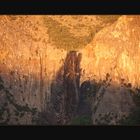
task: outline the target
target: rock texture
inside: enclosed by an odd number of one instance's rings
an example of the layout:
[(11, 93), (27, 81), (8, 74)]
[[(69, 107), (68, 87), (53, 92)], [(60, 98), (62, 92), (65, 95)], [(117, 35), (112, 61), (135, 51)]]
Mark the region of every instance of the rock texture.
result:
[[(81, 85), (86, 81), (91, 82), (90, 88), (87, 86), (82, 94), (90, 94), (89, 104), (91, 105), (92, 117), (93, 124), (118, 124), (120, 119), (125, 115), (128, 115), (134, 105), (131, 95), (130, 89), (140, 86), (139, 76), (140, 77), (139, 55), (140, 51), (139, 43), (140, 25), (139, 27), (140, 16), (75, 16), (0, 16), (0, 77), (1, 81), (0, 86), (0, 104), (1, 124), (36, 124), (35, 122), (39, 114), (41, 123), (52, 124), (67, 124), (74, 115), (78, 107), (81, 92), (79, 90)], [(108, 74), (110, 81), (106, 79)], [(127, 88), (128, 82), (131, 87)]]
[(140, 17), (138, 16), (121, 16), (117, 21), (110, 26), (104, 28), (100, 31), (97, 33), (92, 42), (92, 43), (88, 44), (82, 53), (84, 58), (82, 62), (81, 63), (81, 68), (82, 66), (84, 70), (85, 68), (85, 77), (89, 77), (94, 78), (92, 77), (96, 76), (96, 79), (104, 79), (106, 75), (106, 73), (109, 73), (116, 82), (120, 83), (121, 79), (125, 79), (127, 83), (128, 82), (129, 82), (134, 86), (139, 86), (139, 78), (138, 78), (140, 73), (139, 66), (139, 50), (140, 52), (139, 45), (139, 34), (140, 30), (139, 23)]
[[(94, 99), (93, 104), (93, 108), (97, 111), (93, 112), (93, 124), (117, 124), (117, 118), (121, 119), (124, 114), (128, 114), (133, 107), (134, 103), (130, 94), (129, 90), (121, 86), (122, 81), (126, 86), (129, 82), (132, 87), (139, 87), (139, 76), (140, 72), (139, 67), (139, 38), (140, 28), (139, 23), (140, 19), (139, 16), (121, 16), (115, 23), (110, 26), (103, 29), (98, 33), (96, 35), (91, 44), (87, 45), (87, 48), (83, 52), (83, 59), (80, 66), (84, 69), (84, 74), (81, 80), (83, 81), (86, 79), (96, 79), (97, 81), (101, 80), (105, 80), (107, 72), (110, 74), (111, 80), (110, 86), (106, 88), (103, 85), (97, 93), (97, 98)], [(109, 114), (114, 113), (110, 118), (109, 120)], [(100, 103), (98, 100), (99, 97)], [(103, 95), (101, 95), (103, 91)]]
[(97, 95), (93, 98), (92, 107), (92, 114), (93, 124), (98, 125), (118, 125), (120, 122), (120, 120), (124, 119), (129, 116), (130, 112), (131, 114), (132, 109), (134, 109), (135, 105), (132, 96), (133, 96), (130, 89), (132, 89), (123, 85), (121, 86), (116, 83), (112, 83), (107, 85), (107, 83), (104, 83), (99, 89), (96, 94)]
[(1, 34), (0, 32), (1, 39), (0, 44), (1, 42), (0, 49), (0, 75), (4, 83), (5, 88), (9, 90), (14, 97), (17, 103), (21, 105), (27, 105), (32, 108), (36, 108), (40, 112), (46, 110), (48, 102), (50, 102), (51, 88), (51, 84), (52, 80), (56, 77), (57, 72), (63, 63), (62, 59), (65, 57), (66, 53), (65, 51), (56, 48), (52, 45), (48, 43), (47, 27), (45, 27), (41, 16), (1, 16), (0, 21), (0, 28)]
[(80, 77), (80, 68), (81, 54), (77, 54), (77, 52), (76, 51), (72, 51), (68, 53), (64, 62), (64, 64), (60, 70), (57, 74), (56, 81), (55, 79), (53, 83), (52, 81), (51, 91), (52, 93), (51, 97), (52, 111), (54, 111), (55, 117), (56, 115), (57, 124), (65, 124), (69, 122), (70, 120), (74, 115), (76, 113), (79, 101), (79, 97)]

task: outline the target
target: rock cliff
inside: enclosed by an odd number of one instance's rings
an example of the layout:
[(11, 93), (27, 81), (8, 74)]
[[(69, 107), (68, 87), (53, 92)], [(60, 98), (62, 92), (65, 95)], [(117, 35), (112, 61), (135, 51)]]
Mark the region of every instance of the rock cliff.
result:
[(139, 16), (4, 16), (0, 16), (0, 100), (0, 115), (1, 113), (0, 124), (69, 124), (70, 121), (76, 114), (79, 104), (81, 104), (81, 86), (85, 81), (89, 81), (90, 84), (83, 87), (82, 92), (84, 98), (86, 93), (89, 94), (88, 102), (92, 115), (92, 124), (119, 124), (119, 120), (124, 116), (127, 116), (135, 105), (132, 96), (132, 89), (140, 87), (139, 75), (140, 77), (139, 60), (139, 36), (140, 28), (139, 24), (140, 18)]

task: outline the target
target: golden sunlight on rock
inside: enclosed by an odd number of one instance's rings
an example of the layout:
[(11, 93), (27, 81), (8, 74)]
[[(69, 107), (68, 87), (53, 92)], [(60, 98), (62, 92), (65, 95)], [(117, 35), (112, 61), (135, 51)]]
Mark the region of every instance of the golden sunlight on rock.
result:
[(127, 117), (134, 111), (140, 108), (139, 102), (140, 84), (140, 28), (140, 16), (112, 15), (75, 15), (71, 16), (61, 15), (56, 16), (46, 15), (29, 15), (25, 16), (7, 15), (1, 15), (0, 18), (0, 125), (22, 124), (25, 125), (67, 125), (83, 123), (95, 125), (116, 125), (124, 123), (124, 119), (128, 124)]
[[(140, 20), (139, 15), (138, 17), (132, 16), (123, 16), (119, 18), (117, 22), (116, 22), (110, 26), (103, 29), (98, 33), (96, 35), (92, 42), (92, 43), (89, 44), (89, 47), (83, 49), (83, 58), (84, 56), (84, 52), (88, 51), (91, 55), (92, 56), (86, 56), (89, 62), (87, 62), (84, 58), (83, 60), (84, 66), (82, 66), (86, 69), (87, 73), (91, 73), (91, 75), (95, 75), (100, 78), (103, 79), (106, 74), (107, 73), (111, 74), (113, 78), (113, 80), (118, 80), (119, 83), (121, 78), (128, 80), (126, 81), (132, 83), (133, 86), (140, 86), (138, 83), (140, 83), (139, 79), (140, 75), (139, 66), (140, 68), (139, 61), (140, 57), (139, 56), (140, 49), (139, 48), (139, 42), (140, 28), (139, 24)], [(85, 64), (86, 66), (88, 68), (85, 68)]]

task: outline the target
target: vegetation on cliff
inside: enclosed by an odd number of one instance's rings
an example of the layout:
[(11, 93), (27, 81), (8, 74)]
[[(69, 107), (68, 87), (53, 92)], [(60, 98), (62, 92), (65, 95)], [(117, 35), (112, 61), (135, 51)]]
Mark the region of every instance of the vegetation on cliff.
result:
[[(48, 17), (50, 16), (45, 16), (44, 19), (44, 23), (48, 30), (48, 33), (50, 38), (50, 42), (52, 42), (56, 47), (61, 49), (61, 48), (69, 51), (70, 50), (77, 50), (82, 48), (92, 41), (92, 40), (97, 32), (98, 33), (102, 28), (111, 24), (117, 20), (119, 16), (97, 16), (97, 18), (96, 20), (89, 16), (90, 17), (74, 16), (68, 16), (63, 19), (63, 18), (55, 16), (53, 17), (54, 16)], [(81, 31), (82, 29), (82, 33)]]

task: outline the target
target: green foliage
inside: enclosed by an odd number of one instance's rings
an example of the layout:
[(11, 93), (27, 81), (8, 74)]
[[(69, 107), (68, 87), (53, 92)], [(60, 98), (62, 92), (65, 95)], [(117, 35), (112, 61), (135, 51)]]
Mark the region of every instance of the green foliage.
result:
[(134, 110), (133, 111), (127, 118), (123, 119), (120, 121), (120, 125), (129, 125), (133, 126), (136, 125), (140, 125), (140, 107)]
[[(21, 118), (22, 117), (24, 116), (25, 112), (33, 113), (32, 114), (34, 118), (34, 114), (35, 116), (37, 112), (37, 109), (35, 108), (31, 108), (27, 105), (29, 104), (24, 105), (20, 105), (16, 103), (16, 101), (14, 97), (7, 88), (4, 87), (3, 82), (1, 82), (0, 87), (2, 87), (3, 91), (4, 90), (6, 97), (6, 101), (3, 106), (0, 107), (0, 121), (2, 121), (3, 121), (4, 122), (0, 123), (0, 125), (4, 125), (8, 124), (8, 122), (10, 119), (10, 115), (9, 108), (7, 108), (8, 104), (10, 104), (14, 106), (15, 108), (14, 112), (16, 116)], [(8, 115), (6, 119), (7, 120), (3, 120), (5, 121), (2, 120), (4, 119), (2, 115), (3, 115), (4, 112), (7, 112), (7, 116)]]
[(13, 96), (9, 91), (10, 90), (5, 89), (5, 90), (7, 97), (8, 101), (13, 105), (14, 105), (14, 107), (18, 110), (16, 111), (23, 112), (30, 112), (34, 115), (36, 112), (37, 114), (37, 109), (35, 108), (30, 108), (27, 104), (25, 105), (21, 105), (17, 104)]
[(101, 15), (97, 17), (103, 22), (106, 23), (112, 23), (116, 21), (120, 16), (121, 15)]
[(122, 119), (120, 122), (121, 125), (132, 125), (130, 126), (135, 125), (140, 125), (140, 96), (138, 95), (133, 95), (133, 99), (136, 105), (136, 108), (133, 110), (132, 111), (130, 115), (126, 118)]
[(0, 77), (0, 90), (4, 89), (3, 83), (4, 83), (1, 76)]
[(76, 50), (83, 47), (89, 43), (93, 38), (95, 34), (95, 31), (92, 30), (90, 34), (88, 36), (78, 37), (74, 36), (74, 34), (70, 33), (69, 29), (67, 29), (69, 28), (61, 25), (61, 24), (54, 20), (48, 17), (45, 17), (44, 20), (45, 26), (48, 27), (48, 32), (50, 39), (54, 44), (55, 45), (59, 48), (62, 49), (60, 48), (67, 50)]
[(135, 95), (134, 94), (133, 99), (136, 105), (140, 107), (140, 95)]
[[(84, 101), (88, 103), (91, 103), (92, 105), (93, 99), (94, 96), (95, 98), (96, 94), (100, 88), (101, 87), (101, 83), (98, 83), (94, 78), (91, 82), (90, 80), (90, 86), (88, 87), (86, 87), (86, 89), (83, 94), (84, 96)], [(87, 89), (88, 89), (88, 90), (87, 91)]]
[(0, 77), (0, 84), (3, 84), (4, 82), (2, 79), (1, 75)]
[[(70, 27), (62, 25), (62, 24), (50, 17), (46, 16), (44, 16), (44, 23), (47, 28), (47, 29), (49, 36), (51, 42), (58, 48), (68, 50), (68, 51), (73, 50), (77, 50), (84, 47), (85, 46), (92, 41), (92, 40), (97, 32), (99, 32), (106, 24), (111, 23), (111, 24), (117, 20), (120, 16), (121, 15), (99, 15), (101, 16), (97, 16), (97, 20), (98, 18), (100, 23), (100, 21), (103, 23), (95, 25), (93, 24), (88, 24), (85, 22), (83, 23), (81, 18), (78, 16), (73, 16), (74, 19), (78, 21), (80, 20), (81, 21), (79, 25), (78, 23), (77, 26), (73, 26), (72, 28), (74, 29), (78, 29), (77, 32), (74, 33), (70, 32)], [(84, 31), (82, 36), (77, 36), (78, 33), (79, 35), (79, 31), (83, 29), (85, 29), (85, 32), (89, 32), (88, 33), (87, 35), (84, 35)]]
[(15, 115), (18, 116), (19, 116), (19, 112), (16, 110), (15, 111)]
[[(3, 106), (3, 107), (0, 108), (0, 125), (7, 125), (9, 121), (10, 117), (10, 113), (8, 108), (7, 110), (7, 108)], [(6, 112), (7, 113), (7, 117), (5, 119), (3, 115), (5, 112)]]
[(4, 89), (4, 88), (2, 84), (0, 84), (0, 90)]
[(71, 122), (71, 125), (92, 125), (92, 122), (90, 117), (88, 116), (82, 116), (74, 118)]

